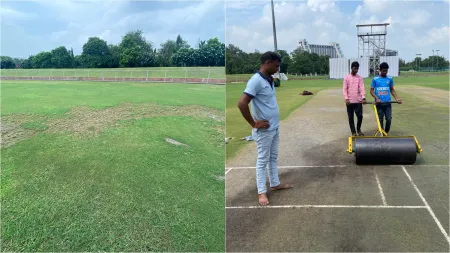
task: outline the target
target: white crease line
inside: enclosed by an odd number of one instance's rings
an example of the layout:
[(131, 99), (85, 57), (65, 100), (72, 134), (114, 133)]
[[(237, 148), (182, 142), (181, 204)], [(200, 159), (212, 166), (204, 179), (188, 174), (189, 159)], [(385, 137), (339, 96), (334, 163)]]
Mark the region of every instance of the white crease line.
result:
[(415, 189), (419, 196), (422, 200), (430, 214), (443, 234), (447, 240), (450, 245), (450, 238), (445, 230), (442, 226), (440, 222), (435, 215), (431, 208), (428, 204), (426, 200), (423, 196), (418, 188), (415, 184), (404, 166), (401, 166), (403, 170)]
[(376, 173), (377, 172), (374, 172), (376, 177), (376, 182), (377, 180), (378, 187), (380, 191), (380, 193), (384, 206), (388, 206), (387, 205), (384, 193), (382, 188), (378, 177)]
[(229, 206), (225, 208), (228, 209), (248, 209), (269, 208), (366, 208), (387, 209), (425, 209), (428, 207), (424, 206), (398, 206), (376, 205), (283, 205), (273, 206), (267, 205), (269, 206)]
[[(347, 165), (326, 165), (308, 166), (299, 165), (297, 166), (278, 166), (278, 169), (282, 169), (299, 168), (328, 168), (343, 167), (347, 167)], [(228, 167), (228, 169), (256, 169), (256, 167)]]
[(230, 168), (226, 170), (225, 175), (233, 169), (231, 168)]
[[(400, 166), (407, 167), (450, 167), (450, 165), (440, 165), (434, 164), (436, 165), (429, 165), (424, 164), (420, 165), (402, 165)], [(392, 167), (396, 167), (399, 165), (389, 165)]]

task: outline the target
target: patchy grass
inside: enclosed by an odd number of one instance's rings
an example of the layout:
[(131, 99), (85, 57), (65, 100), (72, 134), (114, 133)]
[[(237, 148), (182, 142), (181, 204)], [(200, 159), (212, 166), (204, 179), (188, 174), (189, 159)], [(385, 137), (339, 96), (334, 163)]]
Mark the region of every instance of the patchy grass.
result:
[[(281, 86), (277, 88), (277, 99), (280, 109), (280, 115), (282, 120), (287, 118), (290, 114), (314, 96), (302, 96), (298, 94), (304, 90), (307, 90), (316, 93), (321, 90), (326, 89), (342, 89), (342, 80), (294, 80), (292, 81), (282, 81)], [(229, 141), (226, 147), (226, 157), (229, 159), (235, 156), (247, 142), (239, 139), (246, 136), (251, 135), (251, 128), (242, 116), (237, 106), (238, 100), (245, 88), (246, 84), (238, 84), (228, 83), (226, 89), (227, 112), (226, 121), (226, 136), (236, 138)], [(421, 76), (419, 77), (402, 77), (394, 78), (395, 85), (404, 89), (408, 89), (408, 87), (414, 88), (418, 86), (448, 91), (449, 89), (449, 76)], [(422, 96), (426, 97), (427, 93), (412, 96), (407, 93), (399, 92), (407, 107), (402, 105), (403, 110), (409, 108), (409, 101), (416, 106), (420, 104), (424, 105), (424, 103), (418, 101), (417, 96)], [(430, 115), (441, 115), (441, 106), (430, 103), (425, 103), (432, 109), (424, 109), (421, 111), (429, 110)], [(373, 99), (370, 94), (370, 90), (371, 78), (364, 79), (366, 91), (366, 96), (369, 100)], [(446, 138), (448, 141), (448, 126), (447, 129), (447, 135), (441, 130), (442, 134), (441, 138)], [(411, 121), (415, 118), (411, 114), (407, 116), (407, 121)], [(440, 108), (435, 114), (433, 108)], [(420, 131), (416, 128), (411, 128), (411, 131)], [(426, 119), (422, 117), (422, 122), (426, 122)], [(420, 111), (420, 106), (415, 109)]]
[(190, 84), (161, 84), (157, 83), (153, 84), (131, 83), (98, 82), (30, 81), (2, 81), (2, 108), (1, 115), (18, 114), (56, 115), (60, 116), (71, 110), (72, 108), (85, 106), (96, 109), (101, 109), (116, 106), (123, 102), (144, 103), (152, 102), (161, 105), (193, 105), (206, 106), (215, 109), (224, 109), (224, 87), (216, 85)]
[(43, 123), (46, 121), (42, 120), (38, 120), (40, 121), (35, 121), (27, 122), (21, 125), (25, 129), (31, 130), (42, 131), (47, 129), (47, 126)]
[[(5, 125), (13, 125), (34, 133), (2, 150), (1, 223), (2, 247), (5, 251), (223, 251), (225, 230), (223, 164), (224, 148), (223, 139), (225, 126), (223, 106), (219, 102), (224, 94), (218, 86), (198, 85), (158, 85), (136, 86), (132, 84), (118, 85), (94, 83), (92, 88), (85, 83), (35, 84), (24, 83), (31, 91), (16, 83), (8, 82), (1, 95), (8, 101), (14, 101), (18, 108), (3, 101), (3, 109), (8, 112), (2, 119), (2, 136)], [(187, 145), (174, 145), (167, 142), (167, 138)], [(85, 91), (82, 87), (86, 87), (98, 96)], [(58, 96), (66, 96), (67, 100), (61, 100)], [(25, 97), (24, 93), (38, 95)]]

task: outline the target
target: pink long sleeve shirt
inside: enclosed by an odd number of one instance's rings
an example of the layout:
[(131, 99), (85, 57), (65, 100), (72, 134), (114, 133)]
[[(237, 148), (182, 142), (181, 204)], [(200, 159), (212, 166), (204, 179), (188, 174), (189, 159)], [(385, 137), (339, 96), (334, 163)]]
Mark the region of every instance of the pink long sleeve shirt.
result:
[(363, 78), (357, 74), (354, 77), (352, 74), (348, 74), (344, 79), (343, 84), (343, 94), (345, 99), (349, 99), (351, 104), (352, 103), (358, 103), (362, 101), (362, 98), (365, 98), (365, 92)]

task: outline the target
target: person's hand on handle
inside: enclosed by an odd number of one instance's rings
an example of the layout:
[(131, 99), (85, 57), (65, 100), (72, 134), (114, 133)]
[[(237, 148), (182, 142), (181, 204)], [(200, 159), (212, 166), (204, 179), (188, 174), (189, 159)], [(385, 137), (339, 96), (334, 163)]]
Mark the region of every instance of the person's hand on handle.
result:
[(398, 104), (402, 104), (402, 100), (399, 98), (397, 98), (397, 100)]
[(377, 104), (381, 104), (381, 100), (378, 98), (377, 97), (376, 102)]
[(269, 121), (265, 120), (260, 120), (262, 121), (255, 121), (255, 123), (253, 127), (254, 128), (266, 128), (266, 129), (270, 127)]
[(362, 100), (363, 105), (364, 104), (368, 103), (367, 102), (367, 101), (364, 97)]
[(350, 103), (350, 99), (345, 99), (345, 102), (348, 106)]

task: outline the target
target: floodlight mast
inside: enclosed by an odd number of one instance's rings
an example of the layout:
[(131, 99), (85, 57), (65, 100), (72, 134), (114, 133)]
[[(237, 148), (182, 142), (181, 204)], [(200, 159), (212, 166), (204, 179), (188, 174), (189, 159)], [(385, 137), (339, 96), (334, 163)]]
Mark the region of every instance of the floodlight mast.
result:
[[(277, 54), (278, 53), (277, 44), (276, 29), (275, 20), (274, 7), (273, 0), (271, 0), (272, 16), (273, 33), (274, 41), (274, 50)], [(276, 73), (280, 73), (281, 64), (279, 68), (278, 67), (278, 72)]]
[[(358, 57), (367, 57), (369, 60), (369, 64), (370, 68), (373, 72), (374, 75), (379, 68), (380, 62), (380, 56), (387, 56), (386, 43), (387, 27), (391, 23), (380, 23), (378, 24), (360, 24), (356, 25), (357, 29), (358, 45)], [(384, 28), (380, 31), (374, 31), (374, 29), (380, 27)], [(362, 28), (370, 28), (370, 31), (361, 31)]]

